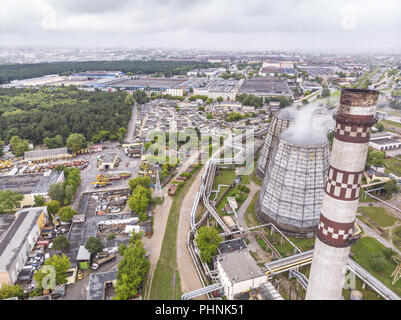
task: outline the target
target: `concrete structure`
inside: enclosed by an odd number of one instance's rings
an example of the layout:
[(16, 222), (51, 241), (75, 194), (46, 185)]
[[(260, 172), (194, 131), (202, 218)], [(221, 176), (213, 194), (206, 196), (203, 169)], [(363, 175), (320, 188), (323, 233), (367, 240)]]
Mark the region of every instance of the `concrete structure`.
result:
[(118, 159), (118, 155), (115, 153), (110, 153), (112, 154), (107, 154), (98, 162), (98, 166), (99, 170), (113, 170), (116, 166), (117, 161)]
[(327, 181), (322, 206), (320, 221), (318, 227), (312, 264), (306, 296), (307, 300), (341, 300), (347, 261), (351, 244), (355, 242), (354, 233), (354, 226), (358, 203), (363, 172), (365, 164), (370, 136), (371, 126), (375, 123), (374, 114), (379, 92), (371, 90), (342, 89), (339, 110), (335, 116), (336, 126), (331, 155)]
[(275, 114), (271, 122), (263, 145), (260, 154), (255, 173), (258, 178), (262, 180), (264, 178), (267, 165), (270, 159), (272, 151), (278, 142), (279, 135), (283, 132), (288, 128), (290, 124), (294, 123), (295, 117), (295, 113), (290, 111), (292, 109), (287, 109)]
[(216, 263), (216, 270), (218, 270), (221, 284), (223, 285), (225, 294), (228, 300), (233, 300), (236, 295), (246, 292), (249, 290), (258, 288), (267, 281), (267, 277), (259, 267), (247, 249), (225, 253), (218, 255)]
[(314, 236), (316, 227), (318, 223), (328, 168), (329, 150), (329, 143), (326, 137), (315, 138), (311, 136), (311, 140), (302, 145), (293, 144), (284, 131), (280, 136), (278, 145), (274, 148), (268, 164), (262, 186), (256, 206), (256, 214), (261, 221), (268, 223), (272, 222), (282, 231), (292, 236), (304, 238)]
[(29, 254), (35, 245), (46, 222), (47, 216), (47, 207), (38, 207), (34, 208), (24, 209), (18, 211), (14, 221), (0, 239), (0, 285), (4, 283), (11, 284), (15, 284), (19, 273), (26, 263)]
[(48, 171), (43, 174), (42, 173), (36, 174), (24, 175), (4, 176), (0, 176), (0, 191), (7, 190), (16, 191), (25, 196), (21, 203), (21, 208), (31, 206), (34, 204), (34, 196), (39, 195), (48, 200), (48, 192), (52, 184), (64, 182), (64, 175), (63, 171), (59, 172), (53, 171)]
[(103, 300), (110, 299), (106, 292), (109, 287), (115, 287), (117, 280), (116, 281), (117, 274), (117, 270), (108, 272), (100, 273), (94, 273), (90, 275), (87, 300)]
[(221, 79), (215, 79), (207, 83), (207, 85), (201, 88), (194, 88), (194, 95), (205, 95), (215, 100), (219, 97), (222, 97), (226, 101), (235, 101), (239, 88), (243, 81), (243, 80), (238, 81), (238, 80), (229, 79), (225, 80)]

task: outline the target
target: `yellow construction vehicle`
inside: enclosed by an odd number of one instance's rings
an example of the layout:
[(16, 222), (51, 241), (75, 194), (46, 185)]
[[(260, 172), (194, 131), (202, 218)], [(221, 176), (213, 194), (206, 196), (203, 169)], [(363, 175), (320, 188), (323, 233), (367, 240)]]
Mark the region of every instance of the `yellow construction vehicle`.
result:
[(97, 176), (95, 182), (90, 183), (93, 184), (94, 184), (96, 188), (102, 187), (106, 187), (106, 186), (111, 184), (111, 182), (109, 182), (109, 176), (107, 175), (101, 174)]

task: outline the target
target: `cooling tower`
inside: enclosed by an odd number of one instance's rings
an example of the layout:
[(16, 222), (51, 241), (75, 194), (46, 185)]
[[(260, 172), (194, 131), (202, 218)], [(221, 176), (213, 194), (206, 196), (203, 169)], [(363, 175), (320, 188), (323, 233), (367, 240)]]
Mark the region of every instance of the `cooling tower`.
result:
[(294, 123), (295, 117), (295, 110), (285, 109), (280, 112), (276, 113), (272, 119), (263, 145), (261, 151), (260, 155), (255, 172), (255, 174), (258, 178), (262, 180), (264, 178), (267, 164), (268, 164), (271, 154), (275, 146), (277, 145), (280, 134), (288, 128), (290, 124)]
[(270, 160), (268, 164), (261, 191), (256, 206), (256, 213), (259, 219), (266, 223), (273, 223), (286, 234), (300, 238), (306, 238), (314, 235), (318, 223), (328, 168), (329, 154), (329, 143), (326, 137), (311, 135), (309, 140), (302, 144), (295, 144), (287, 133), (282, 133), (277, 145), (273, 150)]

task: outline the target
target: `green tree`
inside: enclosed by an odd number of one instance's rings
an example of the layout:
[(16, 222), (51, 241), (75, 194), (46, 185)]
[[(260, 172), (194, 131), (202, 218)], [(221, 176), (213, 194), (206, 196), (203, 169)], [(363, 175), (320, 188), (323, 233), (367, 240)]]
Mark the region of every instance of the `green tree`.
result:
[(375, 150), (371, 147), (369, 147), (365, 166), (365, 169), (367, 169), (372, 166), (382, 166), (384, 162), (385, 154), (385, 152)]
[(0, 159), (2, 158), (4, 154), (4, 150), (3, 150), (5, 143), (4, 141), (0, 139)]
[(44, 198), (43, 197), (39, 195), (35, 195), (34, 200), (34, 207), (39, 207), (44, 206), (46, 202)]
[(138, 214), (140, 220), (142, 221), (146, 221), (147, 217), (146, 212), (150, 202), (152, 194), (151, 190), (144, 187), (140, 185), (138, 185), (134, 190), (131, 196), (129, 197), (128, 202), (128, 206), (129, 206), (131, 210)]
[(24, 292), (21, 286), (19, 285), (11, 285), (6, 283), (2, 283), (4, 284), (0, 285), (0, 300), (3, 300), (15, 297), (22, 298), (23, 298), (24, 294)]
[(129, 106), (132, 106), (134, 103), (134, 99), (132, 95), (128, 94), (125, 99), (125, 104)]
[(53, 200), (47, 203), (47, 209), (48, 213), (55, 215), (59, 210), (60, 208), (60, 202), (56, 200)]
[(87, 142), (85, 138), (82, 134), (73, 133), (67, 138), (66, 145), (69, 151), (76, 152), (79, 150), (87, 147)]
[(69, 240), (65, 237), (62, 235), (60, 235), (54, 239), (53, 244), (53, 249), (57, 251), (63, 250), (63, 249), (67, 248), (69, 244)]
[(119, 255), (122, 256), (123, 256), (125, 251), (128, 247), (125, 243), (121, 243), (118, 248)]
[(57, 135), (53, 138), (50, 138), (48, 137), (44, 139), (44, 143), (45, 143), (48, 149), (52, 149), (59, 148), (63, 147), (64, 145), (63, 139), (61, 135)]
[(378, 132), (383, 132), (385, 128), (384, 127), (383, 123), (379, 123), (375, 125), (376, 129), (378, 129)]
[(72, 219), (74, 215), (78, 214), (78, 212), (74, 210), (69, 206), (61, 208), (58, 212), (58, 216), (59, 216), (61, 221), (66, 222), (70, 222)]
[(55, 200), (59, 202), (60, 203), (64, 203), (65, 194), (64, 189), (63, 183), (58, 183), (50, 185), (50, 189), (48, 193), (49, 197), (53, 200)]
[(395, 179), (391, 179), (385, 183), (383, 187), (384, 187), (384, 191), (388, 194), (391, 195), (398, 192), (399, 190), (399, 186), (398, 188), (397, 181)]
[(324, 97), (329, 97), (330, 95), (330, 91), (326, 86), (322, 91), (321, 96)]
[(197, 238), (195, 240), (200, 251), (200, 256), (202, 260), (206, 263), (211, 263), (212, 259), (218, 252), (218, 247), (220, 243), (223, 239), (218, 233), (218, 232), (215, 228), (204, 226), (199, 229)]
[(127, 129), (123, 127), (120, 127), (118, 130), (117, 134), (118, 142), (121, 144), (123, 144), (127, 133)]
[(115, 299), (118, 300), (125, 300), (129, 299), (133, 297), (137, 294), (141, 284), (146, 277), (149, 270), (150, 264), (149, 260), (146, 257), (146, 252), (141, 241), (137, 241), (132, 245), (131, 245), (124, 251), (124, 255), (118, 266), (117, 279), (117, 284), (115, 290), (116, 294)]
[(224, 98), (220, 96), (216, 98), (217, 101), (220, 105), (222, 101), (223, 102), (224, 99), (222, 99)]
[(107, 240), (114, 240), (116, 237), (117, 236), (113, 233), (111, 233), (107, 236)]
[(89, 237), (85, 245), (85, 248), (90, 252), (92, 256), (94, 256), (99, 252), (101, 252), (104, 248), (104, 246), (99, 237)]
[(17, 157), (20, 157), (24, 155), (24, 152), (29, 150), (29, 142), (26, 140), (21, 139), (17, 136), (13, 136), (10, 140), (10, 144), (12, 153)]
[[(44, 265), (49, 265), (54, 267), (56, 275), (56, 285), (63, 284), (67, 283), (67, 272), (70, 268), (71, 264), (70, 262), (70, 258), (64, 254), (62, 256), (58, 255), (54, 255), (50, 258), (45, 260)], [(34, 274), (34, 279), (37, 284), (39, 289), (43, 289), (42, 281), (46, 276), (50, 274), (50, 271), (44, 272), (43, 267), (39, 271)]]
[(17, 192), (15, 192), (8, 190), (4, 190), (6, 191), (0, 191), (0, 214), (7, 214), (14, 213), (15, 209), (20, 207), (21, 202), (24, 198), (25, 197)]
[(132, 179), (128, 180), (128, 182), (131, 193), (134, 192), (134, 191), (138, 185), (140, 185), (146, 188), (149, 188), (151, 183), (151, 180), (149, 176), (145, 176), (147, 177), (139, 177)]

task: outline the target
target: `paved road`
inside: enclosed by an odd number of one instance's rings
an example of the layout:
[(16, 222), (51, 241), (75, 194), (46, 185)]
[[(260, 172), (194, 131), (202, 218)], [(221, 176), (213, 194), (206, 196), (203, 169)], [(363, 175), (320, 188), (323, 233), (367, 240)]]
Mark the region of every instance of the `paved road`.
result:
[[(88, 287), (90, 276), (91, 275), (89, 275), (84, 278), (83, 279), (78, 281), (73, 284), (68, 285), (66, 288), (66, 294), (65, 296), (60, 298), (59, 300), (87, 300)], [(114, 261), (99, 268), (99, 270), (95, 272), (97, 273), (101, 273), (116, 270), (120, 261), (122, 258), (122, 256), (118, 256)]]
[[(164, 202), (156, 207), (154, 215), (154, 235), (150, 238), (145, 238), (143, 241), (145, 247), (150, 253), (150, 267), (146, 289), (147, 287), (146, 293), (145, 300), (149, 299), (151, 284), (155, 268), (160, 255), (160, 252), (163, 240), (167, 222), (173, 198), (168, 195), (168, 190), (171, 184), (172, 183), (168, 183), (162, 190), (162, 194), (164, 198)], [(180, 175), (183, 172), (193, 163), (194, 163), (198, 156), (198, 152), (196, 152), (184, 162), (182, 166), (178, 168), (176, 176)], [(173, 178), (171, 181), (175, 180)]]
[(136, 102), (132, 107), (132, 113), (130, 121), (127, 128), (127, 133), (125, 141), (129, 143), (131, 143), (134, 141), (134, 137), (133, 136), (135, 131), (137, 115), (137, 107)]
[[(204, 167), (198, 174), (195, 180), (186, 194), (181, 206), (178, 228), (177, 235), (177, 265), (180, 276), (181, 286), (183, 292), (189, 292), (201, 288), (202, 284), (197, 273), (190, 254), (187, 247), (187, 239), (190, 228), (190, 216), (195, 198), (200, 186), (204, 169)], [(207, 299), (207, 296), (200, 296), (199, 299)]]

